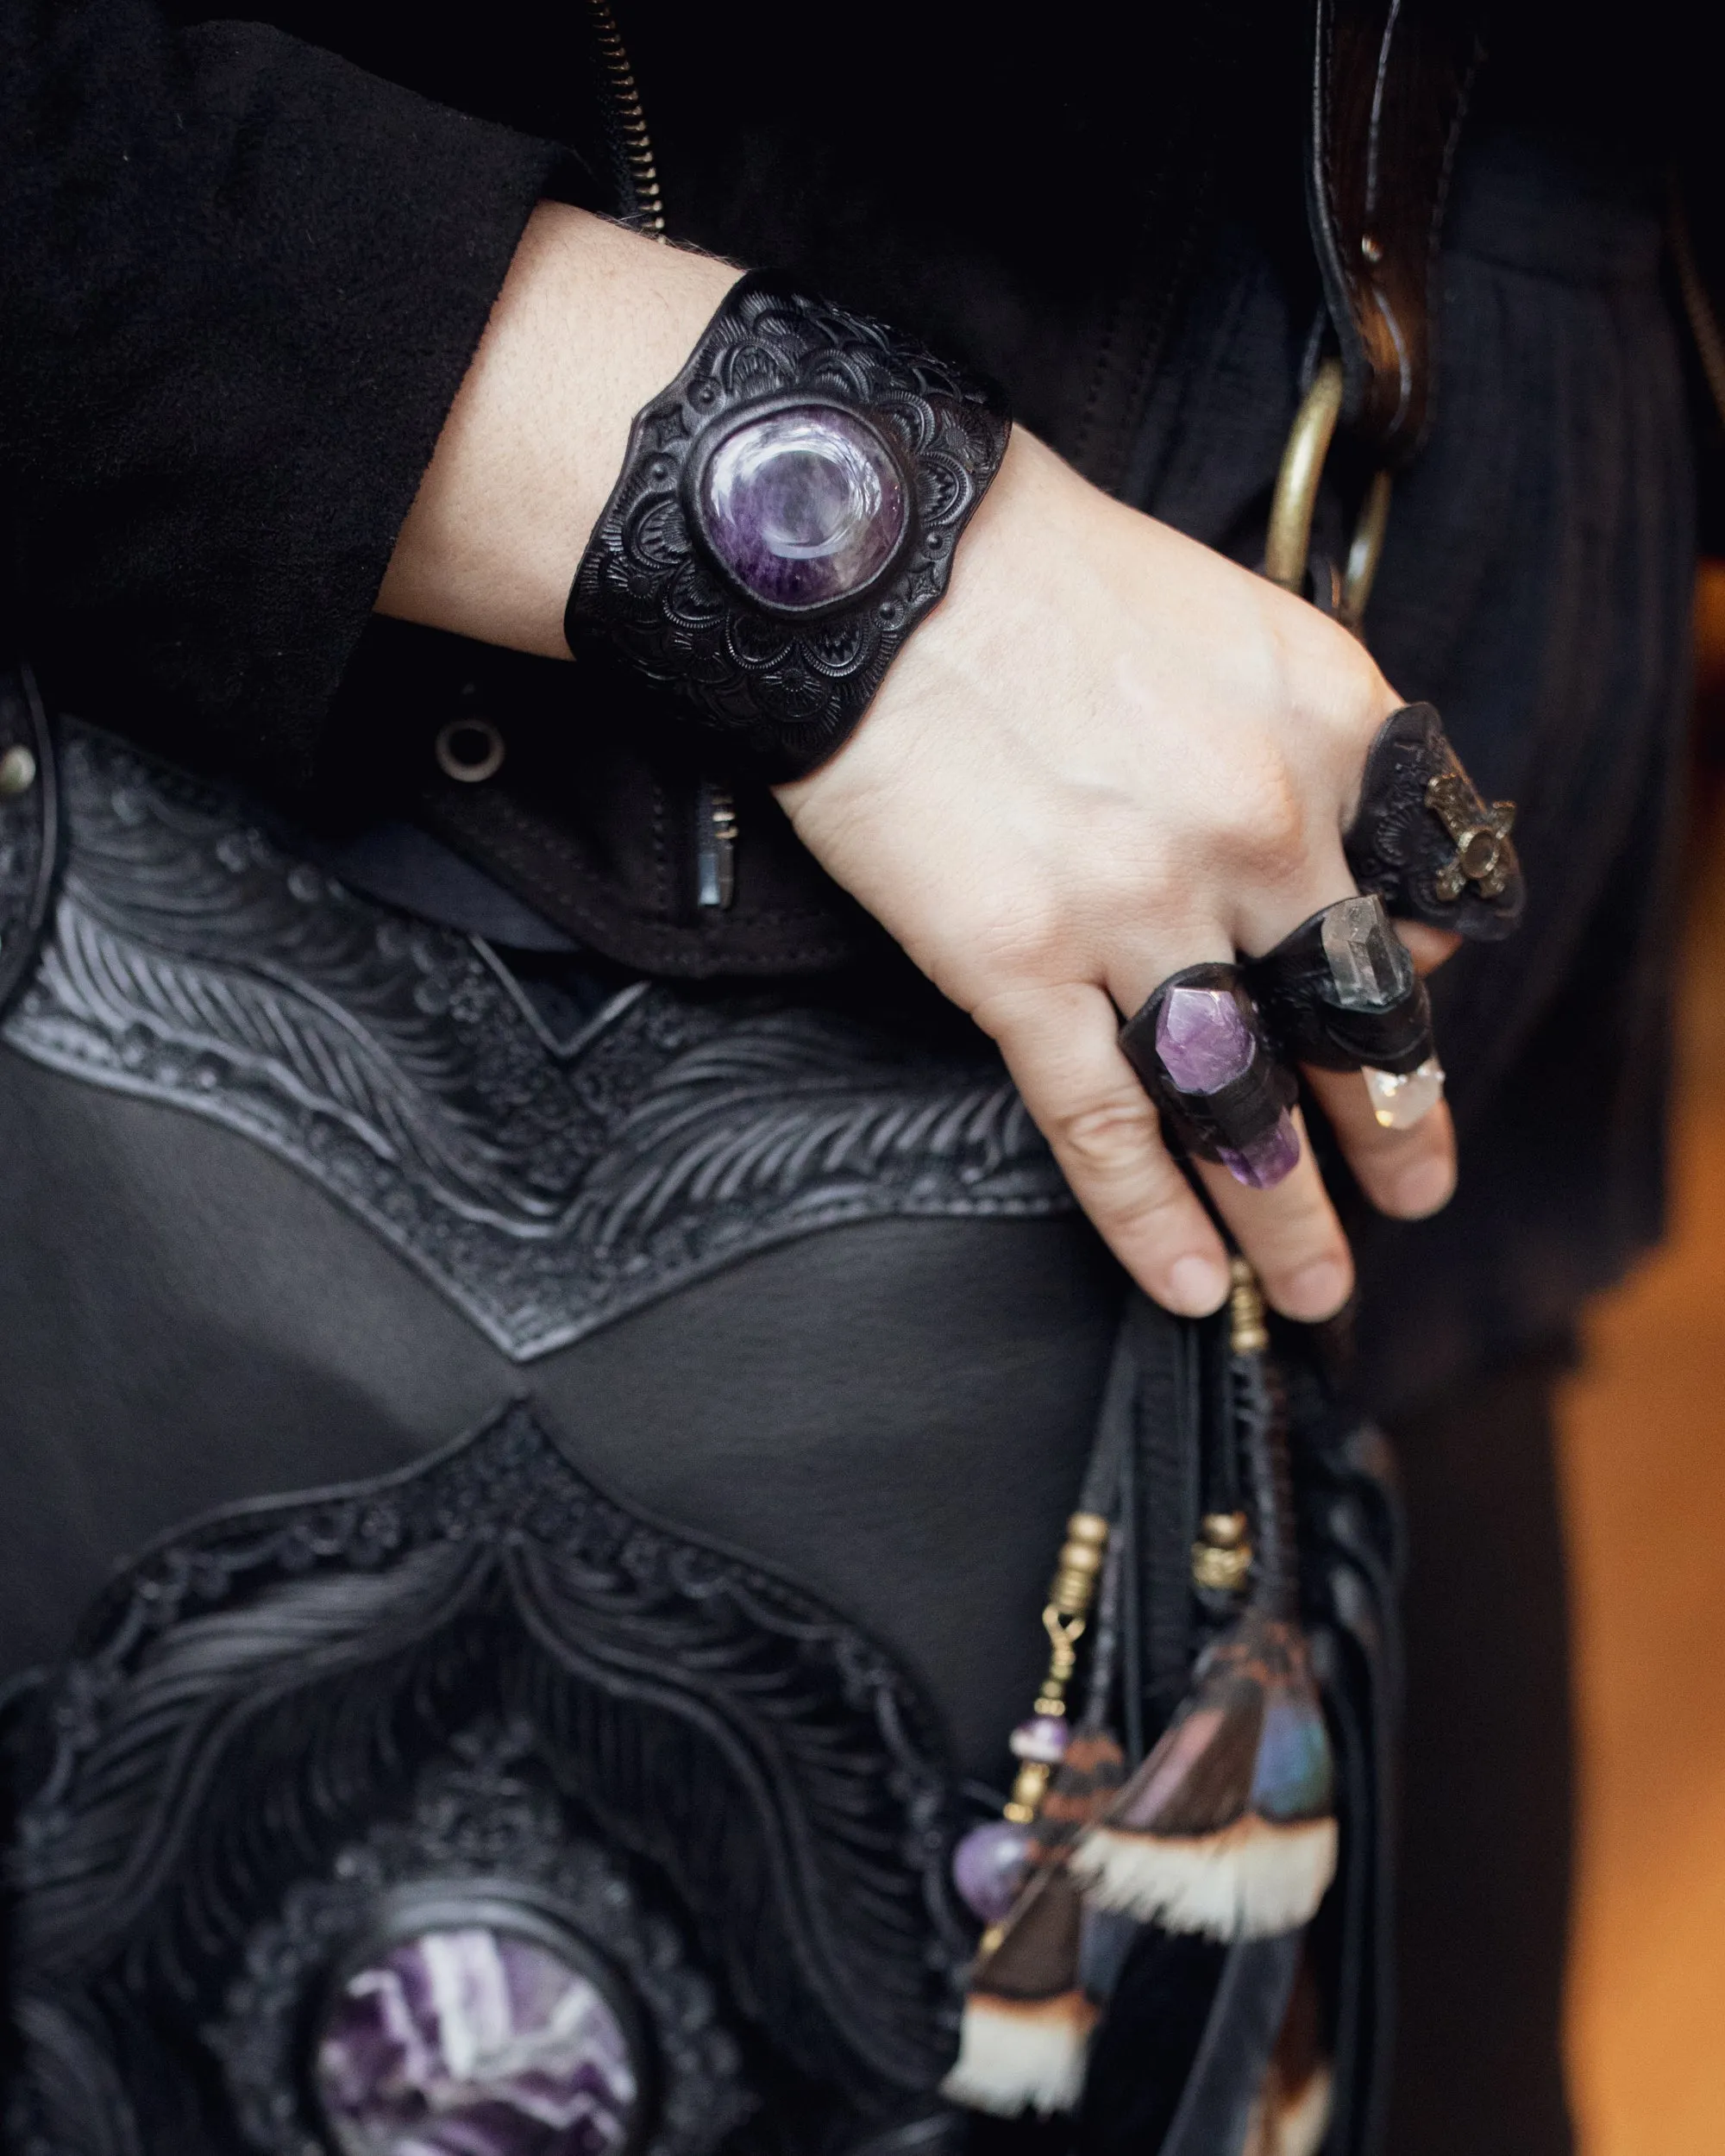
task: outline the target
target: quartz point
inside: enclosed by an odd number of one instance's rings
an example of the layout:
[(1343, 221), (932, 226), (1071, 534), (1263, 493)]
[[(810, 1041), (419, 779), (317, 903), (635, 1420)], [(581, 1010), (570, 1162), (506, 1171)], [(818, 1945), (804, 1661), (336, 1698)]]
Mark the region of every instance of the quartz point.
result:
[(1269, 1188), (1282, 1181), (1297, 1163), (1300, 1156), (1300, 1139), (1291, 1118), (1285, 1109), (1281, 1111), (1274, 1125), (1262, 1136), (1239, 1148), (1218, 1147), (1221, 1163), (1239, 1181), (1251, 1188)]
[(1414, 982), (1412, 962), (1390, 924), (1382, 902), (1375, 897), (1356, 897), (1331, 906), (1321, 918), (1321, 943), (1339, 1003), (1344, 1009), (1373, 1012), (1387, 1010), (1405, 999)]
[(1243, 1075), (1251, 1066), (1255, 1050), (1254, 1037), (1233, 994), (1226, 990), (1180, 985), (1169, 991), (1157, 1014), (1156, 1037), (1157, 1053), (1170, 1081), (1182, 1092), (1209, 1094), (1220, 1091)]
[(780, 409), (737, 425), (716, 447), (699, 477), (699, 509), (704, 536), (715, 555), (750, 594), (769, 607), (789, 613), (821, 608), (853, 598), (875, 580), (893, 558), (906, 528), (909, 509), (906, 486), (894, 457), (871, 425), (839, 405), (812, 404)]
[(1416, 1125), (1443, 1098), (1446, 1075), (1437, 1057), (1427, 1057), (1412, 1074), (1397, 1075), (1366, 1066), (1362, 1072), (1377, 1122), (1384, 1128), (1406, 1131)]
[(1025, 1826), (999, 1819), (974, 1827), (959, 1840), (953, 1855), (952, 1875), (957, 1891), (969, 1908), (986, 1926), (1000, 1922), (1009, 1914), (1021, 1879), (1030, 1833)]
[(617, 2015), (592, 1979), (541, 1940), (487, 1924), (452, 1924), (417, 1933), (348, 1976), (324, 2013), (312, 2073), (326, 2120), (342, 2156), (618, 2156), (634, 2131), (641, 2090), (631, 2048)]

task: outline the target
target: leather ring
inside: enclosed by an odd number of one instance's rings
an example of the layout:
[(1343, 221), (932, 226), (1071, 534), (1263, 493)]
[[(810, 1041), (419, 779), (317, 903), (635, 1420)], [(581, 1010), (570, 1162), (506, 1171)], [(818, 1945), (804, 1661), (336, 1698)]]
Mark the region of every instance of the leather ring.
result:
[(1312, 916), (1264, 956), (1245, 964), (1241, 976), (1278, 1055), (1289, 1062), (1339, 1070), (1368, 1067), (1401, 1076), (1415, 1071), (1433, 1054), (1431, 1014), (1426, 987), (1392, 927), (1381, 899), (1374, 895), (1345, 899)]
[(1498, 941), (1513, 931), (1522, 914), (1526, 889), (1510, 833), (1515, 812), (1513, 802), (1484, 802), (1458, 760), (1433, 706), (1421, 703), (1403, 707), (1385, 721), (1367, 755), (1359, 811), (1344, 841), (1347, 862), (1362, 893), (1380, 898), (1392, 914), (1414, 918), (1477, 941)]
[(1295, 1075), (1272, 1055), (1237, 965), (1206, 962), (1183, 968), (1167, 978), (1120, 1030), (1120, 1046), (1158, 1110), (1171, 1150), (1220, 1163), (1248, 1188), (1269, 1188), (1283, 1180), (1299, 1160), (1300, 1141), (1288, 1112), (1298, 1094)]

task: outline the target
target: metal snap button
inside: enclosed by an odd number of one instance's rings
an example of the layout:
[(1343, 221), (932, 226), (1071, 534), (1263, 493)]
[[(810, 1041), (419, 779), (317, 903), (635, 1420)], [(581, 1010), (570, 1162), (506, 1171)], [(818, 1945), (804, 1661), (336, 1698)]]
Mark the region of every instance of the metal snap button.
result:
[(492, 778), (502, 767), (507, 749), (500, 730), (488, 720), (464, 717), (447, 723), (436, 736), (435, 753), (439, 767), (448, 778), (466, 784), (480, 784)]

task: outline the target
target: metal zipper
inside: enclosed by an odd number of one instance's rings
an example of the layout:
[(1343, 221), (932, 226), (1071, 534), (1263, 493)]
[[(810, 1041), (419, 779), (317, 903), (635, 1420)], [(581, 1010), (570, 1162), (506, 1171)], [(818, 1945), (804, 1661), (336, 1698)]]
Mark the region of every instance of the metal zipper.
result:
[(729, 789), (708, 780), (699, 786), (697, 806), (697, 900), (703, 911), (729, 911), (735, 895), (735, 859), (738, 823), (733, 797)]
[[(637, 79), (609, 0), (586, 0), (604, 80), (606, 129), (622, 221), (665, 244), (667, 239), (662, 193), (653, 148)], [(699, 787), (696, 805), (696, 880), (698, 905), (704, 911), (728, 911), (733, 904), (738, 824), (734, 797), (728, 786), (705, 779)]]
[(609, 0), (586, 0), (605, 86), (607, 129), (622, 221), (663, 242), (666, 237), (662, 196), (655, 157), (634, 72)]

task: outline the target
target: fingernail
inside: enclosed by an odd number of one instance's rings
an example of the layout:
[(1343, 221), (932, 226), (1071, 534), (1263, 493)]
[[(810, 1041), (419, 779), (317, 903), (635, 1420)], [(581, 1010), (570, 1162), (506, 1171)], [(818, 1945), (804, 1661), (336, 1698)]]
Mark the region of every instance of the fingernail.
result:
[(1176, 1261), (1170, 1270), (1168, 1292), (1170, 1303), (1179, 1312), (1194, 1316), (1207, 1315), (1220, 1307), (1227, 1291), (1228, 1276), (1224, 1268), (1214, 1259), (1190, 1254)]
[(1445, 1206), (1452, 1193), (1454, 1178), (1452, 1164), (1446, 1155), (1438, 1154), (1413, 1162), (1394, 1179), (1392, 1188), (1396, 1212), (1404, 1217), (1417, 1218), (1433, 1213)]
[(1340, 1308), (1352, 1288), (1349, 1268), (1332, 1258), (1316, 1261), (1294, 1274), (1274, 1298), (1276, 1305), (1288, 1316), (1310, 1320), (1329, 1317)]

